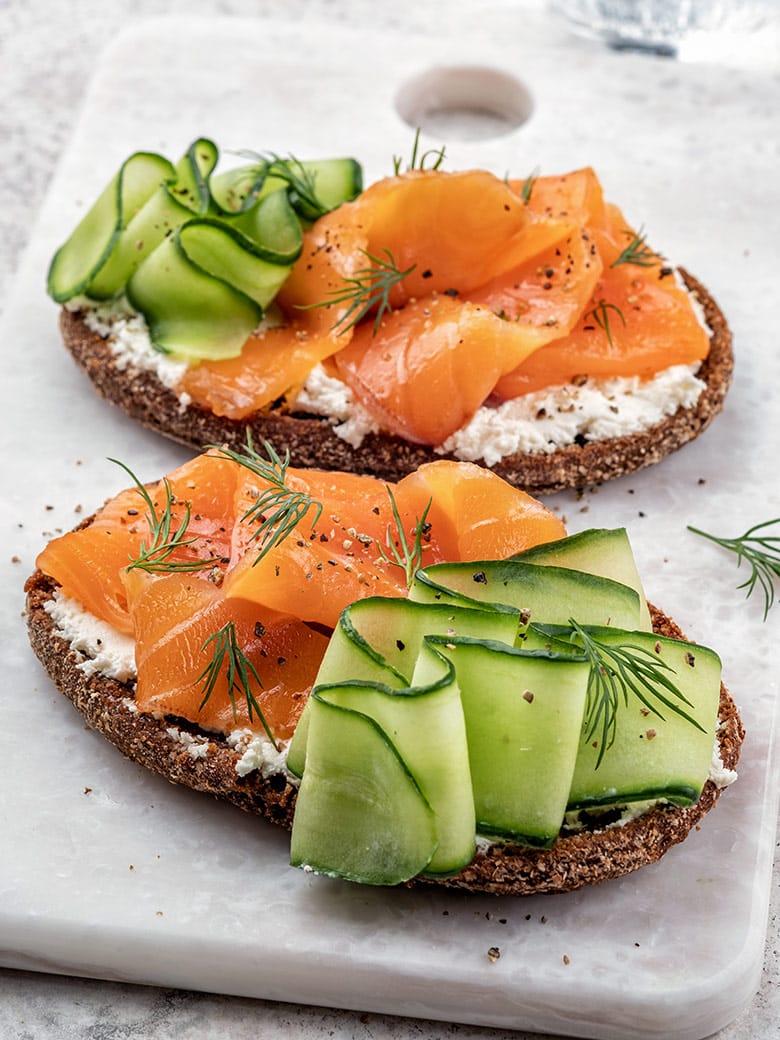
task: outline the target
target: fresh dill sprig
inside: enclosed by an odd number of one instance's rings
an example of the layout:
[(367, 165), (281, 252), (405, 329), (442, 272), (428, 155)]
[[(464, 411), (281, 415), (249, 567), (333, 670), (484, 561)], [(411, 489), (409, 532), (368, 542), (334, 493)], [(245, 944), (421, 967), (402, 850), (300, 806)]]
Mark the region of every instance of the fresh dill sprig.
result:
[(185, 538), (192, 513), (188, 502), (184, 504), (184, 513), (174, 531), (173, 526), (173, 513), (174, 497), (167, 477), (163, 480), (165, 503), (159, 515), (147, 488), (123, 462), (115, 459), (108, 459), (126, 471), (133, 481), (147, 508), (147, 521), (151, 538), (149, 545), (142, 539), (136, 557), (131, 557), (127, 570), (138, 569), (151, 573), (179, 573), (193, 572), (214, 566), (215, 561), (211, 558), (179, 559), (171, 558), (176, 551), (194, 544), (198, 538)]
[(669, 665), (644, 648), (627, 643), (612, 646), (600, 641), (570, 618), (569, 624), (590, 664), (584, 722), (584, 739), (589, 743), (596, 741), (598, 745), (597, 769), (605, 753), (614, 741), (618, 711), (621, 701), (626, 705), (631, 692), (646, 708), (660, 719), (664, 719), (659, 704), (675, 713), (703, 732), (702, 727), (695, 718), (686, 712), (682, 705), (693, 706), (666, 673), (675, 671)]
[(602, 299), (596, 305), (585, 317), (592, 317), (594, 321), (604, 332), (610, 347), (614, 349), (614, 342), (612, 336), (612, 331), (610, 321), (609, 310), (614, 311), (619, 317), (625, 327), (626, 323), (626, 319), (619, 307)]
[(269, 551), (288, 537), (313, 508), (315, 514), (310, 527), (313, 531), (321, 515), (324, 506), (302, 491), (296, 491), (288, 487), (286, 483), (290, 459), (289, 448), (281, 458), (268, 440), (263, 443), (267, 458), (263, 457), (255, 449), (252, 437), (248, 431), (246, 447), (242, 452), (223, 447), (214, 447), (221, 455), (250, 470), (268, 486), (258, 494), (256, 501), (241, 517), (241, 521), (258, 525), (250, 540), (260, 541), (260, 548), (253, 565), (257, 564)]
[(377, 334), (384, 313), (392, 311), (389, 297), (392, 289), (415, 269), (416, 263), (402, 272), (398, 267), (392, 253), (384, 248), (385, 259), (373, 255), (361, 249), (372, 265), (355, 271), (353, 276), (344, 279), (344, 288), (331, 291), (327, 300), (307, 306), (312, 308), (350, 302), (350, 306), (334, 325), (334, 329), (344, 331), (355, 326), (377, 305), (377, 309), (373, 325), (373, 335)]
[(392, 489), (386, 486), (390, 500), (395, 530), (388, 524), (384, 546), (377, 542), (377, 548), (382, 559), (388, 564), (399, 567), (404, 571), (407, 587), (411, 586), (415, 573), (422, 566), (423, 540), (427, 530), (427, 517), (432, 505), (432, 498), (429, 499), (421, 517), (416, 519), (414, 527), (414, 538), (410, 546)]
[(716, 536), (692, 526), (688, 530), (715, 543), (736, 554), (738, 568), (744, 559), (750, 567), (750, 573), (747, 579), (737, 587), (746, 589), (746, 597), (750, 596), (757, 587), (761, 589), (764, 597), (763, 621), (766, 621), (769, 611), (775, 602), (775, 580), (780, 578), (780, 535), (767, 535), (762, 532), (780, 523), (780, 517), (770, 520), (761, 522), (749, 528), (743, 535), (733, 538)]
[(278, 177), (284, 180), (287, 184), (292, 196), (291, 200), (294, 205), (297, 200), (305, 204), (310, 219), (315, 219), (326, 214), (329, 210), (320, 199), (316, 190), (316, 176), (313, 171), (307, 170), (300, 161), (291, 156), (288, 160), (282, 160), (278, 156), (274, 156), (269, 166), (269, 175)]
[(317, 195), (316, 186), (316, 175), (312, 170), (308, 170), (299, 159), (291, 155), (286, 159), (272, 152), (265, 155), (242, 149), (238, 154), (257, 161), (257, 185), (261, 187), (267, 177), (275, 177), (284, 181), (291, 194), (291, 201), (294, 205), (298, 200), (304, 205), (308, 218), (313, 220), (324, 215), (329, 211)]
[(520, 197), (525, 205), (529, 205), (534, 186), (540, 173), (538, 166), (531, 173), (523, 182), (520, 193)]
[[(438, 170), (444, 161), (446, 151), (444, 146), (438, 149), (429, 149), (418, 155), (420, 134), (420, 128), (416, 128), (410, 161), (406, 168), (405, 173), (416, 169), (422, 170), (429, 169)], [(402, 171), (403, 157), (393, 155), (393, 162), (394, 175), (398, 176)], [(432, 158), (432, 164), (428, 167), (425, 163)]]
[(234, 621), (228, 621), (225, 625), (206, 640), (201, 648), (201, 652), (206, 653), (213, 644), (211, 659), (195, 682), (203, 684), (203, 696), (198, 710), (201, 711), (211, 696), (222, 673), (226, 671), (228, 694), (232, 707), (234, 722), (237, 718), (237, 694), (246, 701), (248, 717), (251, 724), (255, 713), (277, 751), (278, 746), (252, 690), (251, 682), (252, 678), (262, 690), (263, 685), (255, 667), (240, 647)]
[(609, 267), (614, 268), (623, 264), (630, 264), (642, 267), (652, 267), (658, 263), (661, 257), (646, 244), (646, 236), (643, 224), (636, 233), (627, 230), (623, 233), (631, 237), (630, 242)]

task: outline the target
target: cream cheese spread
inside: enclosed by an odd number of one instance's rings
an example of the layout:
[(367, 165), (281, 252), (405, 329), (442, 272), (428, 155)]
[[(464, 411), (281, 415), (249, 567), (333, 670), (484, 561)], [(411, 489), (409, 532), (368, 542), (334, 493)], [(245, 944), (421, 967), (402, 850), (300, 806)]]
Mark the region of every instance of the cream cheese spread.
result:
[(132, 637), (119, 632), (112, 626), (89, 613), (76, 601), (56, 591), (53, 597), (45, 603), (44, 608), (54, 622), (56, 633), (74, 649), (82, 654), (86, 659), (77, 666), (88, 676), (100, 673), (121, 682), (127, 682), (135, 679), (135, 645)]
[(328, 375), (322, 365), (316, 365), (309, 374), (303, 387), (293, 403), (293, 408), (328, 418), (332, 425), (335, 434), (355, 448), (359, 448), (367, 434), (380, 432), (380, 427), (366, 409), (355, 400), (350, 387), (338, 379)]
[(236, 772), (242, 777), (256, 770), (264, 777), (276, 774), (284, 774), (291, 783), (298, 785), (300, 779), (290, 772), (286, 766), (289, 741), (277, 741), (276, 746), (266, 734), (246, 729), (238, 729), (229, 734), (227, 738), (228, 745), (242, 755), (236, 766)]
[(196, 736), (188, 732), (175, 727), (168, 727), (166, 731), (170, 738), (184, 747), (189, 757), (195, 760), (203, 759), (208, 756), (211, 744), (208, 738)]
[[(717, 788), (722, 789), (734, 783), (738, 779), (738, 774), (735, 770), (727, 769), (724, 765), (720, 753), (720, 746), (717, 738), (714, 744), (712, 758), (709, 770), (708, 778), (714, 783)], [(723, 724), (719, 722), (719, 728)]]
[[(668, 368), (647, 381), (637, 377), (590, 380), (581, 385), (555, 386), (492, 406), (482, 406), (470, 421), (435, 450), (441, 454), (450, 454), (464, 461), (483, 461), (488, 467), (513, 454), (548, 454), (583, 438), (588, 441), (600, 441), (646, 430), (679, 409), (695, 405), (706, 384), (696, 376), (697, 366), (678, 365)], [(330, 418), (335, 433), (355, 448), (359, 448), (365, 434), (380, 430), (367, 411), (354, 401), (349, 387), (326, 374), (318, 365), (310, 375), (294, 407)]]
[[(135, 646), (133, 637), (122, 633), (86, 610), (75, 600), (64, 595), (58, 590), (43, 606), (54, 622), (56, 634), (85, 658), (77, 667), (88, 676), (99, 674), (126, 683), (136, 679)], [(258, 769), (264, 777), (281, 772), (292, 782), (298, 784), (298, 779), (286, 769), (286, 755), (289, 742), (278, 742), (277, 748), (267, 735), (244, 728), (235, 730), (226, 737), (229, 746), (242, 754), (236, 765), (236, 771), (240, 777)], [(168, 727), (167, 732), (171, 739), (183, 745), (190, 757), (196, 760), (208, 756), (211, 742), (208, 737), (191, 734), (176, 727)], [(135, 702), (127, 698), (125, 704), (128, 710), (137, 711)]]
[[(151, 342), (148, 326), (143, 315), (133, 310), (124, 297), (100, 304), (79, 296), (68, 302), (67, 309), (82, 312), (86, 326), (106, 341), (114, 357), (117, 368), (121, 371), (131, 369), (150, 372), (165, 386), (174, 391), (187, 370), (187, 362), (176, 359), (154, 348)], [(179, 394), (179, 400), (184, 408), (190, 403), (189, 395)]]
[(466, 461), (482, 460), (490, 467), (507, 455), (552, 453), (583, 438), (587, 441), (601, 441), (639, 432), (654, 425), (680, 408), (694, 406), (706, 384), (695, 376), (695, 366), (680, 365), (664, 370), (651, 379), (643, 380), (636, 377), (589, 381), (581, 386), (569, 385), (553, 387), (504, 402), (497, 406), (480, 408), (470, 422), (450, 437), (438, 450)]
[[(637, 378), (587, 379), (584, 383), (555, 386), (508, 401), (481, 406), (469, 422), (435, 449), (437, 453), (472, 462), (481, 461), (491, 467), (503, 458), (515, 454), (548, 454), (581, 440), (597, 442), (643, 431), (680, 409), (694, 406), (706, 385), (697, 375), (698, 365), (676, 365), (647, 380)], [(133, 369), (150, 372), (175, 393), (188, 365), (153, 348), (144, 317), (132, 310), (124, 298), (99, 304), (81, 297), (68, 303), (70, 309), (83, 311), (86, 326), (106, 340), (120, 370)], [(329, 419), (335, 434), (356, 450), (368, 434), (380, 432), (381, 427), (342, 381), (327, 374), (321, 365), (315, 365), (290, 407)], [(177, 394), (183, 409), (192, 402), (188, 394)], [(700, 307), (696, 311), (704, 325)]]

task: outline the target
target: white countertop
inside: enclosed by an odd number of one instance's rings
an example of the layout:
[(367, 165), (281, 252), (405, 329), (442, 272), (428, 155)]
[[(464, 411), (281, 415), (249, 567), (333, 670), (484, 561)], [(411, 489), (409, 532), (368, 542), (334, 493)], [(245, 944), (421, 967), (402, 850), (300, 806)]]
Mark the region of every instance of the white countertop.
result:
[[(321, 1008), (0, 969), (0, 1036), (14, 1039), (56, 1036), (62, 1040), (118, 1036), (163, 1040), (174, 1036), (197, 1040), (210, 1036), (253, 1037), (297, 1036), (309, 1040), (334, 1037), (442, 1040), (452, 1036), (473, 1040), (504, 1037), (531, 1040), (531, 1034)], [(77, 118), (97, 54), (129, 23), (161, 13), (153, 0), (136, 0), (132, 17), (107, 0), (74, 0), (66, 6), (51, 5), (45, 0), (1, 0), (0, 15), (0, 132), (5, 148), (4, 174), (0, 186), (0, 301), (13, 291), (15, 271), (32, 231), (39, 206)], [(364, 3), (354, 0), (284, 0), (285, 15), (301, 19), (303, 33), (306, 14), (377, 32), (404, 27), (421, 32), (451, 30), (470, 6), (466, 1), (445, 3)], [(749, 1007), (718, 1035), (719, 1040), (768, 1040), (777, 1036), (780, 1019), (780, 978), (778, 902), (780, 879), (777, 863), (773, 879), (764, 975), (760, 990)], [(166, 5), (166, 14), (264, 17), (279, 13), (279, 0), (242, 3), (237, 0), (174, 0)], [(777, 70), (773, 90), (777, 98)], [(48, 305), (41, 290), (41, 306)]]

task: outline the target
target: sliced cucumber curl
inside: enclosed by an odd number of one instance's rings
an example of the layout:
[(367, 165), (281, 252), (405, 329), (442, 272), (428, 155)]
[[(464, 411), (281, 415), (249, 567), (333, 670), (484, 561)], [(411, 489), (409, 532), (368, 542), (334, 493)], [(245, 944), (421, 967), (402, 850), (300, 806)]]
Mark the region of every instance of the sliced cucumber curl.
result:
[[(320, 873), (375, 885), (396, 885), (418, 876), (454, 875), (473, 859), (478, 838), (540, 848), (554, 845), (568, 812), (599, 811), (657, 800), (685, 806), (696, 802), (707, 779), (717, 725), (722, 662), (711, 649), (654, 634), (634, 558), (624, 530), (584, 532), (507, 560), (434, 565), (418, 571), (407, 599), (373, 597), (355, 603), (343, 612), (288, 751), (288, 769), (301, 777), (291, 839), (291, 864)], [(587, 644), (601, 646), (607, 667), (597, 683)], [(638, 674), (622, 675), (616, 662), (628, 654)]]
[(176, 165), (157, 153), (136, 152), (127, 159), (51, 261), (47, 281), (48, 295), (61, 304), (83, 297), (99, 303), (126, 295), (131, 305), (145, 317), (156, 349), (187, 361), (218, 360), (237, 356), (287, 278), (302, 249), (303, 230), (315, 219), (357, 196), (362, 189), (362, 168), (351, 158), (309, 161), (252, 154), (252, 163), (215, 174), (220, 152), (213, 141), (202, 137), (193, 142)]

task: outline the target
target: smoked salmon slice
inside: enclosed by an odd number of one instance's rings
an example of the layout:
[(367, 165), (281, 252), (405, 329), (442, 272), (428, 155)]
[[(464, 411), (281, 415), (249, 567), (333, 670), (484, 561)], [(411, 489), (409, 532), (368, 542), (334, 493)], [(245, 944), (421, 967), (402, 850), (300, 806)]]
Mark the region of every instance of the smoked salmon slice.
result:
[[(152, 541), (148, 519), (148, 507), (138, 488), (129, 488), (105, 504), (87, 526), (67, 533), (51, 541), (38, 556), (36, 566), (57, 580), (67, 595), (123, 633), (132, 634), (133, 626), (128, 607), (126, 590), (121, 577), (130, 562), (139, 555), (142, 545), (150, 545)], [(204, 454), (171, 473), (166, 479), (171, 498), (171, 527), (173, 531), (188, 517), (186, 544), (176, 549), (170, 559), (181, 561), (202, 559), (211, 562), (215, 568), (225, 569), (230, 557), (236, 475), (236, 467), (227, 460)], [(158, 516), (167, 502), (166, 482), (159, 481), (146, 489)]]
[(427, 519), (434, 537), (429, 542), (430, 552), (425, 555), (424, 564), (455, 560), (473, 561), (507, 557), (532, 546), (565, 537), (565, 526), (558, 516), (531, 496), (496, 478), (492, 472), (469, 463), (442, 460), (422, 465), (398, 483), (396, 497), (406, 516), (421, 516), (430, 501)]
[(143, 518), (143, 502), (135, 488), (123, 492), (107, 503), (87, 527), (69, 532), (52, 540), (37, 557), (36, 566), (59, 582), (65, 594), (78, 602), (92, 614), (106, 621), (120, 632), (132, 635), (132, 622), (128, 611), (126, 594), (120, 575), (137, 550), (143, 536), (149, 533)]
[(304, 251), (278, 297), (279, 324), (253, 334), (239, 358), (196, 365), (187, 372), (179, 389), (219, 415), (242, 419), (285, 398), (292, 401), (316, 363), (343, 381), (383, 430), (416, 443), (438, 445), (464, 426), (487, 401), (506, 399), (583, 377), (652, 376), (662, 369), (701, 360), (709, 349), (708, 335), (698, 322), (687, 295), (667, 274), (662, 260), (643, 246), (638, 259), (625, 259), (625, 249), (636, 236), (615, 206), (605, 202), (601, 183), (591, 167), (560, 175), (503, 180), (486, 171), (415, 170), (375, 182), (354, 200), (321, 217), (304, 235)]
[(452, 173), (430, 170), (416, 170), (396, 177), (384, 178), (368, 188), (355, 200), (323, 219), (343, 221), (348, 215), (365, 228), (369, 255), (391, 254), (399, 271), (410, 270), (389, 295), (391, 305), (398, 308), (410, 300), (455, 290), (460, 294), (470, 292), (549, 248), (572, 228), (569, 220), (536, 219), (524, 202), (506, 182), (486, 171), (476, 170)]
[(332, 358), (337, 373), (384, 429), (415, 442), (439, 445), (471, 419), (503, 377), (546, 344), (572, 331), (602, 272), (602, 263), (591, 236), (577, 227), (548, 250), (459, 299), (440, 295), (413, 301), (384, 319), (378, 332), (361, 325), (349, 345)]
[(529, 210), (540, 218), (573, 220), (578, 226), (593, 228), (602, 226), (605, 219), (605, 203), (601, 183), (592, 167), (585, 167), (566, 174), (547, 176), (533, 176), (525, 180), (510, 179), (508, 183), (512, 190), (526, 199)]
[(438, 444), (467, 421), (487, 398), (499, 377), (535, 350), (534, 331), (502, 320), (487, 306), (461, 302), (444, 295), (414, 301), (385, 318), (377, 334), (363, 325), (355, 334), (350, 345), (332, 359), (337, 373), (364, 406), (378, 420), (383, 429), (417, 443)]
[[(129, 605), (135, 625), (137, 681), (136, 702), (140, 710), (159, 716), (169, 715), (189, 719), (208, 731), (227, 732), (237, 728), (261, 729), (263, 719), (274, 739), (290, 738), (323, 658), (328, 638), (298, 620), (260, 607), (256, 603), (227, 597), (222, 589), (200, 577), (182, 574), (151, 575), (137, 570), (125, 574)], [(225, 650), (219, 659), (219, 633), (235, 641), (245, 659), (249, 690), (230, 686)], [(209, 668), (213, 668), (214, 682), (209, 684)], [(225, 628), (233, 625), (233, 634)]]
[[(318, 518), (312, 509), (297, 526), (295, 533), (259, 559), (251, 525), (236, 524), (232, 561), (223, 585), (227, 595), (248, 599), (277, 612), (286, 611), (303, 620), (332, 629), (345, 606), (369, 595), (405, 596), (408, 578), (391, 549), (403, 538), (409, 546), (414, 542), (417, 525), (425, 518), (418, 566), (442, 560), (465, 560), (510, 555), (530, 545), (564, 536), (564, 526), (555, 515), (529, 496), (471, 463), (452, 463), (444, 460), (426, 465), (393, 486), (367, 476), (295, 470), (289, 472), (287, 484), (323, 506)], [(244, 515), (262, 489), (251, 478), (239, 494), (238, 516)]]
[[(644, 236), (630, 227), (617, 207), (607, 205), (603, 224), (591, 232), (604, 262), (602, 274), (575, 326), (566, 334), (527, 358), (514, 370), (498, 380), (494, 393), (499, 399), (509, 399), (550, 386), (582, 381), (587, 378), (639, 377), (644, 380), (673, 365), (687, 365), (703, 360), (709, 352), (710, 336), (693, 307), (689, 294), (677, 283), (673, 272), (644, 242)], [(641, 251), (642, 263), (622, 262), (620, 258), (632, 247)]]
[[(256, 523), (238, 523), (235, 528), (231, 563), (225, 582), (226, 594), (258, 602), (271, 610), (290, 613), (304, 621), (334, 627), (342, 610), (350, 603), (370, 595), (396, 596), (405, 593), (405, 580), (399, 568), (387, 565), (378, 548), (392, 515), (386, 484), (372, 477), (335, 472), (291, 470), (287, 473), (286, 486), (313, 502), (291, 535), (266, 554), (261, 554), (262, 542), (255, 538)], [(237, 516), (244, 517), (266, 487), (250, 472), (238, 490)]]
[[(56, 540), (39, 556), (38, 566), (93, 615), (134, 636), (140, 710), (185, 718), (208, 730), (226, 732), (246, 726), (255, 732), (267, 725), (278, 740), (291, 734), (317, 670), (330, 634), (343, 608), (366, 595), (405, 596), (413, 569), (444, 560), (499, 558), (566, 535), (564, 525), (550, 510), (492, 473), (472, 464), (441, 460), (424, 466), (394, 485), (369, 476), (294, 469), (269, 452), (272, 473), (250, 445), (244, 454), (210, 450), (147, 489), (157, 509), (188, 520), (184, 541), (154, 569), (127, 568), (149, 536), (144, 499), (135, 487), (109, 501), (88, 525)], [(300, 500), (305, 506), (284, 538), (267, 544), (262, 527), (281, 503)], [(243, 662), (247, 688), (239, 690), (230, 679), (230, 657)], [(183, 572), (169, 565), (203, 559), (207, 567)]]

